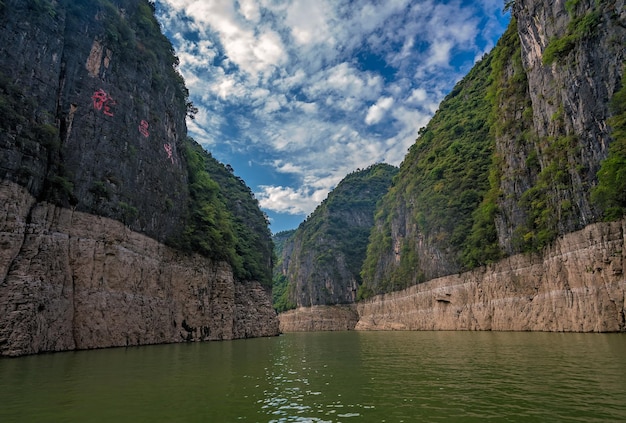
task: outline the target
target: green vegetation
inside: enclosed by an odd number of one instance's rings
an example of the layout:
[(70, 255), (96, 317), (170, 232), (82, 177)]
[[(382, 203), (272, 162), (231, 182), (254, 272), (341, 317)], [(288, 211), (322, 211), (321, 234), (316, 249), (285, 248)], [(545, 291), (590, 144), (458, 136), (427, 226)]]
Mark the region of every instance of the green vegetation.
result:
[[(426, 128), (421, 129), (416, 143), (411, 147), (389, 192), (384, 198), (376, 217), (376, 229), (372, 232), (362, 272), (363, 284), (359, 294), (362, 299), (372, 294), (404, 288), (424, 280), (416, 250), (415, 234), (401, 237), (402, 243), (399, 247), (399, 262), (385, 270), (380, 269), (380, 257), (388, 256), (392, 249), (391, 238), (394, 219), (407, 220), (407, 227), (412, 227), (424, 237), (426, 242), (444, 250), (453, 249), (459, 263), (469, 241), (468, 236), (474, 225), (474, 213), (483, 201), (490, 187), (488, 178), (494, 147), (494, 138), (490, 131), (489, 119), (492, 108), (486, 96), (490, 81), (492, 54), (476, 65), (442, 102), (439, 109)], [(482, 229), (476, 227), (477, 234)]]
[(565, 7), (572, 19), (569, 24), (566, 33), (561, 37), (555, 37), (550, 40), (544, 51), (542, 60), (544, 64), (549, 65), (556, 61), (560, 60), (567, 56), (574, 47), (582, 38), (590, 36), (594, 32), (600, 21), (601, 17), (601, 6), (596, 1), (594, 8), (582, 16), (574, 17), (575, 10), (580, 0), (567, 0)]
[(288, 279), (285, 275), (279, 274), (274, 276), (272, 290), (272, 296), (273, 306), (277, 313), (281, 313), (296, 308), (296, 304), (289, 299), (289, 283)]
[[(292, 306), (296, 301), (291, 291), (295, 291), (296, 278), (301, 277), (301, 272), (307, 272), (306, 284), (317, 285), (321, 294), (319, 301), (324, 304), (335, 303), (349, 282), (346, 278), (355, 279), (359, 285), (361, 280), (360, 272), (365, 256), (376, 204), (388, 190), (392, 179), (399, 169), (387, 164), (376, 164), (362, 170), (360, 169), (347, 175), (311, 215), (307, 220), (300, 225), (294, 237), (298, 241), (303, 257), (310, 257), (313, 263), (290, 263), (288, 275), (293, 279), (288, 281), (288, 287), (282, 288), (283, 279), (275, 280), (275, 289), (282, 290), (285, 296), (283, 303), (275, 303), (275, 307)], [(324, 278), (331, 280), (335, 287), (335, 299), (330, 299), (324, 288)], [(303, 303), (319, 303), (317, 298), (302, 298)]]
[(236, 275), (242, 280), (258, 280), (264, 285), (269, 287), (272, 283), (272, 264), (274, 260), (274, 249), (269, 228), (269, 222), (267, 216), (260, 210), (259, 205), (252, 192), (242, 179), (234, 175), (232, 167), (222, 164), (212, 157), (210, 153), (206, 153), (205, 168), (211, 179), (216, 182), (220, 190), (220, 196), (231, 215), (236, 255), (241, 258), (241, 265), (234, 261)]
[(296, 308), (296, 304), (290, 300), (289, 285), (289, 279), (282, 273), (284, 268), (283, 259), (283, 251), (286, 243), (292, 241), (296, 230), (281, 231), (272, 237), (274, 245), (274, 252), (277, 259), (274, 265), (274, 272), (272, 288), (272, 300), (274, 309), (279, 313)]
[(225, 260), (239, 266), (235, 252), (235, 243), (231, 217), (219, 193), (219, 186), (210, 176), (206, 169), (209, 154), (198, 144), (190, 140), (185, 144), (184, 157), (187, 164), (189, 179), (190, 207), (185, 229), (180, 246), (185, 250), (197, 252), (203, 255), (219, 260)]
[(303, 242), (302, 246), (303, 250), (313, 249), (316, 253), (316, 261), (321, 264), (326, 260), (331, 260), (332, 253), (321, 247), (319, 239), (332, 238), (332, 247), (344, 255), (347, 269), (360, 282), (360, 271), (366, 250), (371, 226), (356, 226), (351, 220), (354, 215), (362, 213), (366, 216), (372, 216), (378, 200), (387, 192), (392, 178), (397, 172), (397, 168), (386, 164), (377, 164), (363, 170), (358, 170), (347, 175), (314, 212), (299, 228), (303, 233)]
[[(532, 126), (531, 116), (533, 111), (527, 94), (527, 80), (521, 58), (521, 47), (516, 29), (517, 23), (513, 18), (507, 30), (502, 36), (492, 54), (490, 84), (487, 90), (486, 98), (491, 104), (489, 122), (491, 135), (497, 138), (510, 137), (517, 138), (519, 143), (528, 138), (527, 128)], [(501, 195), (500, 187), (503, 159), (494, 153), (488, 174), (489, 188), (478, 207), (472, 214), (473, 223), (462, 252), (461, 262), (466, 270), (490, 263), (502, 258), (503, 253), (499, 245), (495, 219), (499, 211), (498, 201)], [(522, 106), (524, 119), (511, 119)]]
[(517, 228), (515, 241), (516, 247), (522, 251), (538, 251), (542, 249), (554, 240), (558, 234), (558, 224), (566, 219), (568, 214), (571, 210), (571, 206), (566, 200), (562, 201), (558, 192), (566, 191), (571, 183), (569, 175), (570, 157), (576, 156), (580, 144), (575, 136), (562, 136), (555, 139), (550, 137), (541, 140), (543, 166), (538, 175), (535, 185), (528, 189), (522, 196), (520, 204), (528, 212), (528, 219), (526, 225), (521, 225)]
[(609, 146), (608, 158), (604, 160), (598, 173), (598, 185), (592, 192), (592, 199), (602, 210), (604, 220), (609, 221), (620, 219), (626, 215), (626, 84), (622, 83), (622, 87), (612, 96), (611, 105), (613, 116), (607, 120), (612, 129), (613, 142)]
[[(362, 170), (358, 170), (347, 175), (331, 193), (315, 212), (316, 216), (311, 216), (303, 226), (303, 229), (308, 229), (308, 236), (303, 243), (303, 248), (313, 248), (319, 238), (329, 237), (334, 240), (336, 250), (344, 255), (347, 269), (356, 279), (360, 283), (360, 272), (366, 252), (371, 227), (355, 225), (352, 221), (353, 216), (360, 214), (365, 216), (370, 220), (373, 215), (377, 203), (388, 190), (392, 179), (397, 174), (398, 169), (390, 165), (384, 164), (377, 164)], [(326, 255), (322, 253), (317, 255), (317, 261), (322, 262)]]
[(233, 268), (236, 277), (242, 280), (257, 280), (266, 286), (271, 286), (272, 274), (273, 248), (266, 218), (259, 208), (258, 203), (247, 186), (192, 139), (188, 139), (185, 145), (184, 157), (188, 167), (190, 202), (184, 233), (174, 244), (186, 251), (193, 251), (212, 258), (229, 262)]

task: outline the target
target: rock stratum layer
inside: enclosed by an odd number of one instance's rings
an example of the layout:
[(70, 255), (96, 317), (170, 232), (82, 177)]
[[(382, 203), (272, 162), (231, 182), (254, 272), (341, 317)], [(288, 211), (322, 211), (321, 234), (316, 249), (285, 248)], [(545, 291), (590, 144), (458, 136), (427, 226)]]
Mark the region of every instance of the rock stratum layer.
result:
[(357, 304), (359, 317), (355, 330), (483, 330), (516, 331), (613, 332), (626, 332), (626, 279), (623, 272), (626, 255), (626, 221), (595, 224), (561, 237), (541, 255), (515, 255), (489, 266), (465, 273), (443, 277), (396, 292), (380, 295)]
[(359, 318), (355, 304), (349, 304), (347, 305), (320, 305), (308, 307), (302, 307), (279, 314), (280, 328), (280, 332), (302, 332), (325, 331), (332, 331), (353, 330), (358, 322)]
[(40, 352), (204, 340), (220, 340), (258, 336), (269, 336), (278, 334), (278, 324), (268, 291), (256, 282), (237, 283), (229, 265), (196, 255), (185, 255), (127, 227), (118, 221), (36, 201), (22, 186), (5, 181), (0, 186), (0, 196), (3, 200), (0, 218), (0, 355), (15, 356)]

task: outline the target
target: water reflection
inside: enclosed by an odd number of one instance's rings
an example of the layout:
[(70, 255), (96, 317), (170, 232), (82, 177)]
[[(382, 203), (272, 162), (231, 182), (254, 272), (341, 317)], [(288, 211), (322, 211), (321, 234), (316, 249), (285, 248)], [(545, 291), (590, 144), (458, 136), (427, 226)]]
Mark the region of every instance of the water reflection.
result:
[(360, 360), (360, 344), (355, 342), (352, 336), (343, 337), (336, 333), (320, 333), (312, 337), (308, 334), (292, 334), (280, 338), (272, 355), (273, 359), (272, 366), (266, 369), (270, 387), (264, 391), (264, 398), (260, 401), (263, 410), (270, 418), (269, 422), (330, 422), (362, 416), (362, 410), (373, 407), (355, 401), (363, 379), (358, 371)]
[(537, 421), (592, 422), (626, 421), (626, 335), (513, 333), (427, 332), (331, 333), (288, 334), (280, 337), (199, 344), (171, 345), (64, 353), (0, 360), (0, 421), (4, 423), (57, 421), (102, 422), (234, 422), (392, 422), (439, 421), (480, 422), (487, 420), (518, 422)]
[(265, 369), (268, 385), (258, 403), (269, 422), (408, 421), (482, 421), (489, 419), (500, 421), (622, 421), (626, 419), (626, 365), (621, 357), (626, 353), (626, 338), (622, 335), (428, 332), (291, 334), (279, 339), (271, 353), (271, 365)]

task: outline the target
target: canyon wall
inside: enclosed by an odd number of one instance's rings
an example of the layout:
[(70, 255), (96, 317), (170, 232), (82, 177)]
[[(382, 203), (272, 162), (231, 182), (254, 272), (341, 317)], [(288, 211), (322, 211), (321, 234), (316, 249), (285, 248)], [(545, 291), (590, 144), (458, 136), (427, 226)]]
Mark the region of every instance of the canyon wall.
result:
[[(623, 181), (626, 110), (624, 85), (626, 25), (625, 0), (569, 1), (519, 0), (506, 3), (512, 13), (510, 25), (499, 41), (448, 94), (405, 157), (391, 187), (378, 203), (357, 294), (359, 321), (355, 329), (460, 330), (517, 330), (598, 332), (625, 331), (624, 220), (626, 209)], [(299, 328), (308, 327), (301, 314)]]
[(626, 220), (617, 222), (592, 224), (579, 231), (562, 236), (541, 255), (515, 255), (489, 266), (464, 273), (446, 276), (413, 286), (402, 291), (379, 295), (357, 304), (359, 319), (355, 330), (483, 330), (516, 331), (613, 332), (626, 332), (626, 279), (623, 268), (626, 261)]
[(267, 222), (248, 186), (186, 134), (186, 117), (194, 113), (171, 43), (162, 33), (154, 14), (155, 3), (144, 0), (41, 0), (35, 1), (7, 0), (0, 3), (0, 237), (0, 354), (13, 356), (40, 352), (187, 341), (228, 339), (278, 334), (278, 321), (271, 304), (272, 241)]
[(279, 314), (280, 328), (280, 332), (302, 332), (325, 331), (332, 331), (353, 330), (358, 322), (359, 318), (355, 304), (348, 304), (344, 305), (317, 305), (309, 307), (302, 307)]
[[(604, 182), (612, 176), (600, 178), (602, 163), (623, 163), (619, 124), (625, 59), (626, 21), (624, 1), (591, 0), (570, 1), (520, 0), (508, 3), (512, 8), (512, 18), (508, 28), (492, 51), (483, 57), (446, 97), (429, 123), (419, 131), (417, 140), (403, 160), (398, 177), (377, 208), (376, 220), (362, 271), (361, 299), (403, 289), (429, 280), (470, 270), (522, 252), (539, 252), (549, 247), (558, 236), (579, 230), (592, 223), (624, 216), (624, 201), (617, 184)], [(611, 194), (623, 203), (610, 205), (605, 198)]]
[(276, 272), (289, 280), (285, 295), (289, 303), (301, 307), (355, 303), (361, 279), (360, 272), (365, 255), (369, 236), (374, 220), (374, 212), (377, 203), (388, 189), (399, 169), (387, 164), (379, 163), (364, 169), (359, 169), (349, 174), (330, 192), (328, 196), (285, 242)]
[(198, 255), (185, 255), (127, 227), (119, 221), (37, 201), (21, 186), (4, 180), (0, 185), (0, 197), (3, 205), (0, 211), (0, 355), (14, 356), (41, 352), (188, 341), (217, 340), (278, 335), (278, 322), (272, 306), (270, 293), (257, 282), (237, 282), (230, 266)]

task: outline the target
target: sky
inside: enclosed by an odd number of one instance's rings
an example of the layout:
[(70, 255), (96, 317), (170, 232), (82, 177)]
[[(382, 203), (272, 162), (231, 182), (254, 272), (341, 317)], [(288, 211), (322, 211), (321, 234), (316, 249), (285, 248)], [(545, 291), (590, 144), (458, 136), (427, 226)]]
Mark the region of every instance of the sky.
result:
[(510, 17), (502, 12), (503, 0), (453, 1), (409, 0), (156, 0), (157, 16), (180, 61), (179, 69), (190, 92), (190, 99), (198, 110), (195, 119), (187, 121), (189, 134), (218, 160), (233, 167), (234, 173), (245, 181), (270, 219), (272, 233), (295, 228), (325, 199), (330, 191), (349, 173), (382, 162), (399, 166), (421, 128), (427, 124), (443, 98), (483, 55), (491, 50), (505, 29)]

